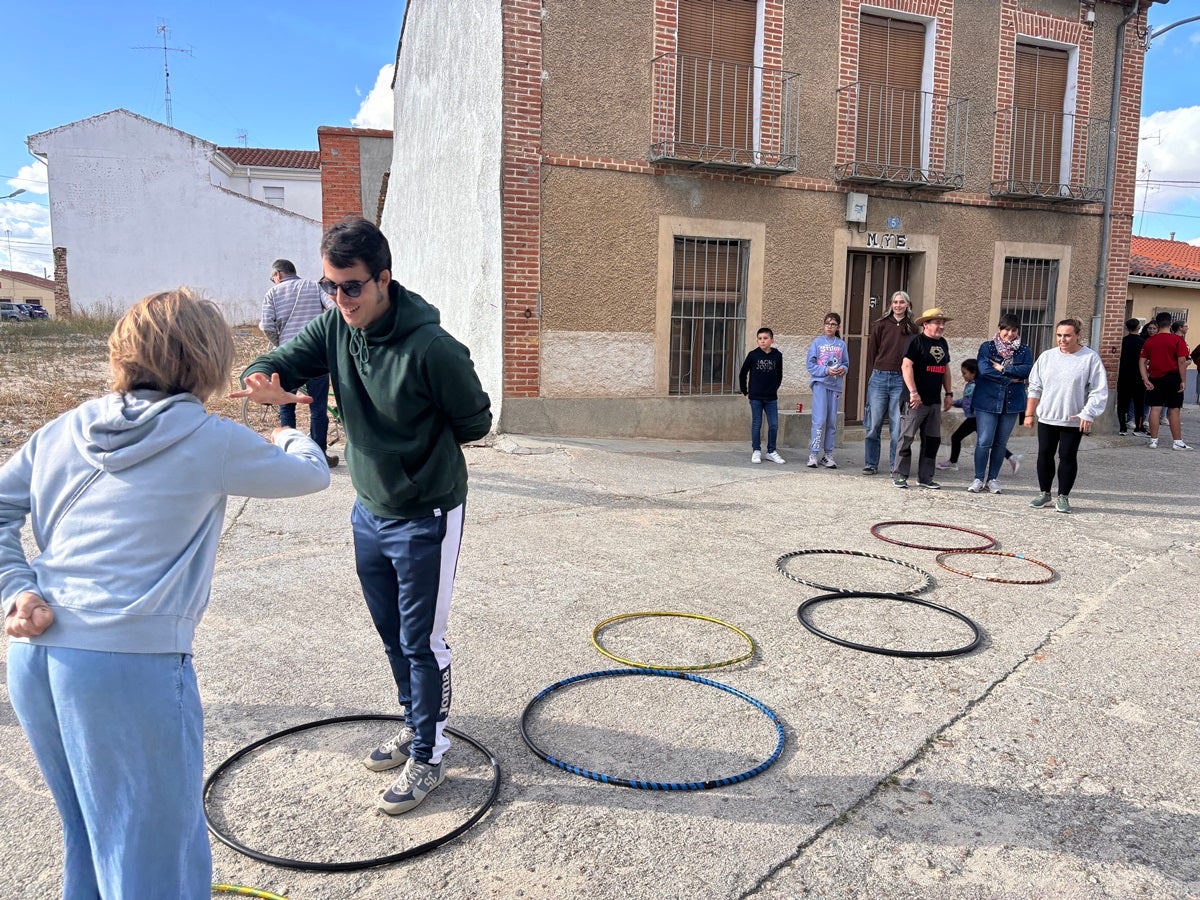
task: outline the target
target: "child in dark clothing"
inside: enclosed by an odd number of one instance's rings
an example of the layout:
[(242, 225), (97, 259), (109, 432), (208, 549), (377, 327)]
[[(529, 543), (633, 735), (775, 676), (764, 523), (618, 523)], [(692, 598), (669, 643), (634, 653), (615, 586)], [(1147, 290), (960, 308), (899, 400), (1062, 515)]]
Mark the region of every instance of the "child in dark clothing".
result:
[(773, 330), (763, 326), (757, 333), (757, 348), (749, 352), (740, 371), (739, 384), (741, 393), (749, 399), (752, 417), (751, 434), (752, 451), (751, 462), (757, 464), (762, 462), (761, 439), (762, 420), (765, 412), (768, 428), (767, 459), (782, 465), (786, 460), (775, 450), (778, 431), (778, 405), (777, 394), (783, 378), (783, 358), (779, 350), (773, 348)]
[[(977, 423), (972, 404), (976, 378), (978, 374), (978, 363), (976, 359), (968, 358), (962, 363), (961, 371), (965, 384), (962, 398), (953, 402), (953, 406), (961, 408), (964, 414), (964, 420), (951, 436), (951, 452), (948, 460), (943, 460), (936, 465), (939, 470), (958, 471), (958, 462), (963, 440), (977, 430)], [(1020, 455), (1015, 456), (1005, 448), (1005, 457), (1011, 468), (1012, 474), (1016, 475), (1020, 467)]]

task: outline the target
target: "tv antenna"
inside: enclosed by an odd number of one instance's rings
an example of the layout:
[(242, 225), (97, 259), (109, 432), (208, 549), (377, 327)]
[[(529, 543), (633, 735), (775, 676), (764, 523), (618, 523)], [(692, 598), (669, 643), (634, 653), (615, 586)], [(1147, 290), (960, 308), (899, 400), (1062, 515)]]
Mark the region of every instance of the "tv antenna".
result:
[(239, 146), (243, 147), (247, 147), (248, 135), (246, 129), (238, 129), (236, 139)]
[(173, 126), (172, 104), (169, 77), (169, 52), (180, 52), (192, 56), (192, 48), (179, 48), (167, 46), (170, 29), (164, 18), (157, 18), (156, 33), (162, 37), (162, 43), (161, 48), (157, 46), (140, 46), (131, 48), (137, 50), (150, 50), (157, 51), (161, 49), (164, 61), (164, 92), (166, 125)]

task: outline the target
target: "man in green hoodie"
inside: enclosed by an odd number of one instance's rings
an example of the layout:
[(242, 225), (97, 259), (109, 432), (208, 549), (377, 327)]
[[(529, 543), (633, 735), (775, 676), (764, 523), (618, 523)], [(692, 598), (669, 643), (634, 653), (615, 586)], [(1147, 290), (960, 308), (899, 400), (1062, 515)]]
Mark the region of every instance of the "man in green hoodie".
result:
[(244, 389), (231, 395), (269, 404), (305, 402), (292, 392), (308, 380), (329, 373), (347, 436), (345, 457), (357, 496), (351, 517), (357, 571), (368, 608), (384, 644), (406, 720), (403, 728), (364, 758), (364, 765), (376, 772), (403, 766), (400, 776), (379, 800), (379, 807), (393, 816), (415, 808), (444, 778), (442, 755), (450, 744), (444, 734), (451, 698), (450, 652), (445, 636), (465, 510), (468, 471), (459, 445), (486, 436), (492, 424), (489, 396), (482, 389), (467, 349), (441, 327), (437, 309), (393, 280), (390, 246), (381, 231), (365, 219), (348, 219), (329, 228), (321, 243), (324, 276), (318, 284), (337, 306), (314, 319), (290, 342), (256, 359), (242, 374)]

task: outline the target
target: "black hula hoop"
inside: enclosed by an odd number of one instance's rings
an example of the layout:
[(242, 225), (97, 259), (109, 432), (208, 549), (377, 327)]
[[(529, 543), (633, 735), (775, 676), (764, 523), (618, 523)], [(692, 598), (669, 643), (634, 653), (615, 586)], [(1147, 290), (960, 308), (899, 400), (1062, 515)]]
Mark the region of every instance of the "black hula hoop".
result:
[[(948, 571), (967, 577), (997, 583), (1023, 585), (1038, 585), (1047, 583), (1053, 580), (1057, 574), (1054, 569), (1047, 564), (1023, 554), (997, 551), (947, 551), (939, 554), (936, 559), (937, 564)], [(1045, 577), (1031, 580), (1011, 579), (978, 574), (957, 569), (946, 564), (945, 559), (955, 555), (988, 556), (1019, 559), (1044, 569), (1048, 573)]]
[[(811, 598), (800, 605), (797, 610), (797, 616), (801, 624), (812, 633), (826, 640), (845, 647), (871, 653), (908, 658), (932, 658), (962, 655), (975, 649), (982, 642), (982, 632), (978, 625), (966, 615), (954, 609), (936, 604), (926, 599), (892, 593), (864, 592), (855, 591), (822, 595)], [(863, 644), (837, 637), (821, 630), (809, 620), (805, 614), (810, 607), (825, 601), (854, 598), (887, 599), (921, 605), (952, 616), (967, 625), (973, 631), (973, 640), (963, 647), (947, 650), (917, 651), (886, 648)]]
[[(909, 548), (937, 551), (948, 551), (979, 552), (992, 549), (998, 545), (996, 539), (984, 533), (963, 527), (937, 523), (920, 521), (897, 520), (881, 522), (871, 526), (870, 533), (877, 538), (886, 542)], [(949, 547), (928, 545), (906, 542), (885, 536), (880, 533), (881, 529), (892, 526), (902, 526), (904, 525), (937, 528), (965, 533), (986, 539), (987, 543), (981, 545), (977, 547)]]
[[(736, 784), (762, 773), (780, 757), (785, 743), (784, 729), (777, 715), (762, 702), (730, 686), (691, 673), (656, 669), (611, 669), (577, 675), (564, 679), (545, 688), (526, 705), (520, 721), (521, 736), (532, 751), (543, 760), (568, 772), (606, 784), (654, 791), (695, 791)], [(527, 728), (528, 719), (534, 706), (551, 693), (565, 686), (594, 678), (623, 676), (651, 676), (677, 678), (718, 688), (744, 700), (764, 714), (775, 726), (778, 737), (777, 744), (768, 759), (751, 769), (733, 776), (699, 782), (662, 782), (624, 778), (591, 771), (557, 759), (544, 751), (530, 738)]]
[(841, 593), (852, 592), (851, 588), (842, 588), (824, 585), (813, 581), (800, 578), (786, 569), (786, 561), (797, 556), (823, 554), (846, 555), (880, 560), (911, 569), (920, 574), (924, 580), (919, 586), (907, 590), (891, 592), (904, 596), (909, 596), (917, 594), (932, 586), (934, 582), (933, 576), (924, 570), (908, 562), (884, 556), (861, 551), (837, 549), (803, 549), (782, 555), (776, 561), (776, 567), (783, 576), (800, 584), (830, 592)]
[(361, 860), (327, 863), (279, 857), (253, 850), (220, 830), (209, 815), (208, 802), (212, 787), (230, 765), (261, 746), (293, 734), (331, 724), (362, 721), (405, 721), (401, 715), (366, 714), (327, 718), (278, 731), (248, 745), (235, 753), (219, 765), (205, 781), (202, 796), (207, 827), (216, 838), (236, 851), (258, 861), (283, 867), (312, 871), (351, 871), (391, 864), (413, 858), (441, 846), (465, 832), (481, 819), (494, 803), (499, 793), (501, 770), (496, 757), (482, 744), (465, 734), (449, 727), (445, 728), (446, 733), (471, 745), (487, 757), (492, 767), (493, 781), (490, 795), (482, 806), (464, 823), (445, 835), (395, 854)]

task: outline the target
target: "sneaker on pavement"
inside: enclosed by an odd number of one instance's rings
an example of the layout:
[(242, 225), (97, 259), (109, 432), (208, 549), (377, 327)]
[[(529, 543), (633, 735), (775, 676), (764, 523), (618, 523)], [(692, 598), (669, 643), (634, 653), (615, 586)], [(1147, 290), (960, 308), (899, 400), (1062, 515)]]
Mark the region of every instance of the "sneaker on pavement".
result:
[(959, 467), (957, 463), (946, 460), (936, 463), (936, 468), (940, 470), (945, 470), (958, 471)]
[(1141, 436), (1145, 437), (1148, 436), (1148, 431), (1143, 427), (1133, 429), (1133, 435), (1137, 436)]
[(931, 481), (918, 481), (918, 486), (922, 488), (933, 490), (940, 490), (942, 486), (938, 482), (930, 480)]
[(1158, 449), (1158, 438), (1152, 438), (1149, 440), (1148, 447), (1150, 449)]
[(375, 748), (363, 761), (364, 765), (372, 771), (385, 771), (404, 764), (408, 760), (414, 735), (412, 730), (405, 725), (394, 737)]
[(1012, 475), (1016, 476), (1020, 469), (1022, 456), (1021, 454), (1017, 454), (1009, 457), (1008, 462), (1010, 466)]
[(877, 474), (877, 469), (875, 466), (865, 465), (862, 470), (862, 474), (867, 476), (871, 476)]
[(1178, 451), (1189, 450), (1194, 449), (1181, 440), (1173, 441), (1172, 449)]
[(378, 808), (390, 815), (400, 815), (418, 806), (430, 792), (445, 780), (443, 760), (436, 764), (419, 761), (409, 758), (395, 783), (384, 792), (378, 803)]
[(805, 465), (810, 468), (817, 468), (819, 461), (818, 455), (814, 453), (810, 455)]
[(893, 485), (898, 488), (905, 489), (908, 487), (907, 478), (902, 476), (896, 475), (893, 479)]
[(820, 465), (825, 468), (832, 469), (837, 469), (838, 467), (835, 461), (832, 457), (827, 455), (820, 460)]
[(1055, 508), (1057, 512), (1064, 513), (1070, 513), (1071, 509), (1068, 498), (1060, 494), (1055, 501)]
[(1043, 508), (1051, 504), (1052, 500), (1051, 494), (1048, 492), (1042, 492), (1030, 502), (1030, 507), (1037, 509)]
[(751, 462), (757, 464), (762, 462), (762, 454), (760, 450), (753, 450), (751, 458)]
[(1002, 491), (1001, 485), (997, 479), (991, 479), (987, 481), (986, 486), (989, 493), (996, 494), (1000, 494)]
[(326, 453), (324, 456), (327, 466), (331, 469), (337, 467), (339, 463), (339, 457), (335, 455), (330, 455)]
[(1117, 433), (1121, 436), (1127, 436), (1129, 433), (1127, 429), (1122, 429)]
[(784, 464), (785, 462), (784, 458), (776, 451), (771, 451), (766, 454), (766, 458), (777, 464)]
[(981, 493), (984, 489), (985, 485), (982, 479), (975, 478), (967, 488), (967, 492), (974, 493)]

